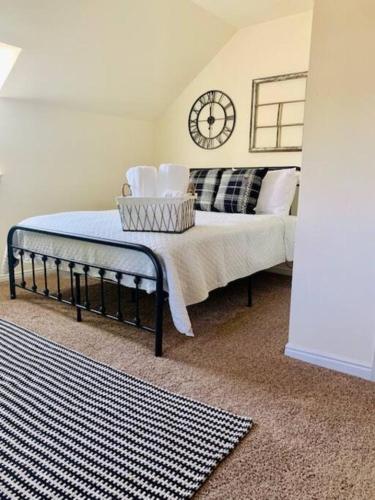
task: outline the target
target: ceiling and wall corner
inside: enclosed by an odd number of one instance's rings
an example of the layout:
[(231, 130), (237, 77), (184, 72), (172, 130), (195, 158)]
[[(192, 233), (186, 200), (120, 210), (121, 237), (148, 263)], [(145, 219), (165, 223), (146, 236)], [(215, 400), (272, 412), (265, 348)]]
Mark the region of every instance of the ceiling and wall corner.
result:
[[(193, 80), (189, 84), (179, 96), (165, 111), (156, 122), (156, 159), (157, 163), (166, 162), (186, 163), (190, 166), (208, 166), (212, 165), (229, 166), (260, 165), (301, 165), (301, 152), (277, 153), (249, 153), (249, 145), (252, 80), (257, 78), (304, 71), (308, 70), (311, 35), (312, 11), (303, 13), (249, 26), (239, 30)], [(191, 139), (188, 129), (188, 118), (190, 109), (197, 97), (211, 89), (216, 89), (226, 92), (234, 102), (237, 117), (234, 132), (228, 141), (221, 147), (211, 150), (205, 150), (197, 146)]]
[(0, 93), (1, 97), (25, 99), (68, 107), (72, 109), (128, 116), (143, 119), (154, 119), (174, 100), (188, 83), (210, 60), (235, 31), (234, 27), (188, 0), (0, 0), (0, 41), (22, 47), (23, 51), (11, 75)]
[(275, 19), (301, 13), (313, 9), (314, 0), (258, 0), (254, 1), (234, 0), (191, 0), (196, 4), (236, 27), (241, 28), (251, 25), (261, 23)]

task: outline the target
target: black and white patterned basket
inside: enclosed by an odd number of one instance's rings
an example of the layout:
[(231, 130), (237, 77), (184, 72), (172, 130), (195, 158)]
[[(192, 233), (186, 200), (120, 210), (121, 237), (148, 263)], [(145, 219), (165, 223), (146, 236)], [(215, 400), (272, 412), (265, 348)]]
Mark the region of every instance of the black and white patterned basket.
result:
[(195, 225), (195, 212), (194, 208), (195, 196), (191, 194), (186, 194), (185, 196), (176, 198), (140, 198), (129, 196), (117, 197), (117, 203), (124, 232), (125, 231), (160, 232), (167, 233), (182, 233)]

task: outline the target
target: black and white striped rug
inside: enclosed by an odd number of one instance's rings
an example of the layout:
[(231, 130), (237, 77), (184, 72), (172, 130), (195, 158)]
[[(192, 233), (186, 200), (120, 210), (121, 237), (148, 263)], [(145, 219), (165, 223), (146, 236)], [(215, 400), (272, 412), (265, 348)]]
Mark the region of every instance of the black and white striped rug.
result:
[(222, 459), (226, 457), (252, 426), (251, 419), (237, 416), (163, 390), (89, 359), (10, 323), (0, 320), (0, 497), (7, 499), (187, 499), (194, 494)]

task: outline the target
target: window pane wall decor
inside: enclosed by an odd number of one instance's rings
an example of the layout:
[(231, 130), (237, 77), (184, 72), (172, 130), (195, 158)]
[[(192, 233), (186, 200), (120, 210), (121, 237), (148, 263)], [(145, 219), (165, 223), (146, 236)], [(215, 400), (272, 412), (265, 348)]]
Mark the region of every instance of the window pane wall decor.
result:
[(252, 91), (252, 102), (250, 132), (250, 152), (297, 151), (302, 151), (302, 144), (306, 90), (307, 72), (302, 72), (257, 79), (253, 80)]

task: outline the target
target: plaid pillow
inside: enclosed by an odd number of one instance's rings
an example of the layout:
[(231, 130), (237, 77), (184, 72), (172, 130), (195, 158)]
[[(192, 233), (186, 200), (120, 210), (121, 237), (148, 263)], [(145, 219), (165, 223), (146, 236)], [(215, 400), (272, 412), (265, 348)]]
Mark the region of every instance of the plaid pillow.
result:
[(190, 174), (190, 181), (194, 186), (197, 197), (195, 203), (195, 210), (212, 211), (216, 195), (219, 188), (221, 176), (223, 169), (193, 169)]
[(267, 168), (251, 169), (253, 168), (243, 168), (241, 169), (225, 169), (222, 174), (220, 184), (214, 204), (214, 207), (217, 211), (231, 213), (241, 213), (248, 214), (255, 213), (254, 209), (257, 203), (263, 178), (264, 178), (267, 172)]

